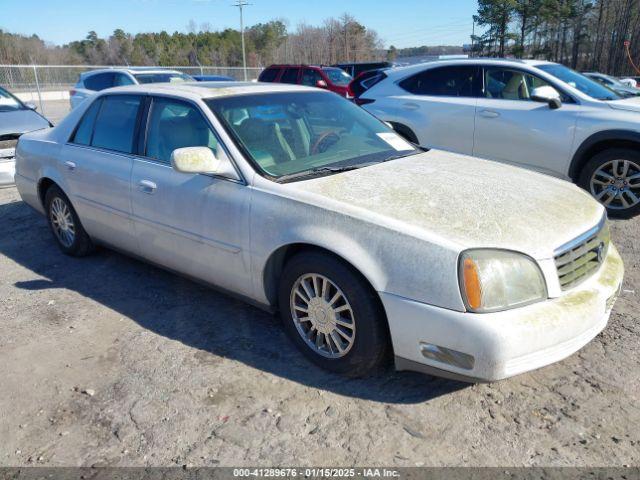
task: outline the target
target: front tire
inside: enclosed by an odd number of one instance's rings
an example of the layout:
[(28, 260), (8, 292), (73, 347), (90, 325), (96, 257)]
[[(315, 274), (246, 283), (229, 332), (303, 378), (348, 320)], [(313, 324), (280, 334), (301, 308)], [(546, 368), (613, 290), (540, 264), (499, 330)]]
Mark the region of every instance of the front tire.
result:
[(94, 246), (90, 238), (84, 229), (77, 214), (68, 198), (60, 188), (53, 184), (47, 191), (45, 197), (45, 207), (49, 225), (58, 246), (65, 254), (79, 257), (88, 255), (94, 250)]
[(579, 178), (578, 185), (586, 190), (607, 209), (609, 217), (630, 218), (640, 214), (640, 152), (636, 150), (620, 148), (612, 148), (599, 153), (592, 157), (585, 165)]
[(360, 275), (349, 266), (329, 254), (318, 252), (299, 253), (288, 261), (284, 268), (279, 287), (279, 307), (285, 330), (291, 339), (306, 357), (326, 370), (354, 377), (370, 373), (379, 367), (387, 355), (389, 343), (386, 319), (375, 293)]

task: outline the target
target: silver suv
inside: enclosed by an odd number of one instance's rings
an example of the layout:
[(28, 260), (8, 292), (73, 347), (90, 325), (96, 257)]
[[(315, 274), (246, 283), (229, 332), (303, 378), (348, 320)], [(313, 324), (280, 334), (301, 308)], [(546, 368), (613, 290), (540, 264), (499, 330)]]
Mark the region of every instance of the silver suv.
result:
[(627, 218), (640, 213), (640, 97), (624, 99), (608, 88), (562, 65), (541, 61), (520, 61), (496, 59), (471, 59), (435, 62), (382, 72), (372, 87), (355, 101), (382, 120), (391, 123), (397, 131), (410, 140), (424, 147), (441, 149), (509, 163), (533, 169), (575, 182), (588, 191), (607, 208), (609, 215)]
[(94, 70), (80, 74), (80, 78), (74, 87), (70, 92), (70, 98), (71, 108), (74, 109), (89, 96), (97, 91), (101, 91), (113, 87), (139, 84), (158, 83), (162, 83), (166, 82), (171, 83), (191, 81), (196, 81), (192, 77), (181, 72), (175, 70), (143, 68), (123, 68), (121, 69), (106, 69)]

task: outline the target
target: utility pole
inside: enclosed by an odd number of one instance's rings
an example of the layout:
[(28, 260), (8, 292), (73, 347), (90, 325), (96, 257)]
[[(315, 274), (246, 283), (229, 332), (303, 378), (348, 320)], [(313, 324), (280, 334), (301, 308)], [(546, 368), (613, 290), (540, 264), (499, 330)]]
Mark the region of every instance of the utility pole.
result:
[(473, 24), (472, 26), (471, 45), (471, 55), (469, 56), (473, 57), (475, 56), (474, 53), (475, 43), (474, 45), (475, 37), (475, 17), (472, 17)]
[(243, 7), (250, 5), (250, 4), (243, 0), (236, 0), (236, 3), (232, 5), (238, 7), (240, 14), (240, 27), (241, 35), (242, 51), (243, 65), (244, 77), (244, 81), (248, 81), (247, 71), (246, 60), (245, 39), (244, 34)]

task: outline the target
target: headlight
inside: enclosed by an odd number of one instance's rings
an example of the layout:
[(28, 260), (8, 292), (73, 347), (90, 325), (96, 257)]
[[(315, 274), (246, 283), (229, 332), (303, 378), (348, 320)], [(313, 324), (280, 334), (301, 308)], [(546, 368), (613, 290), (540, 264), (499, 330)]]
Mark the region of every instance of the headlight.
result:
[(464, 251), (460, 258), (459, 274), (462, 295), (468, 309), (474, 312), (483, 313), (504, 310), (536, 302), (547, 298), (546, 284), (541, 271), (536, 262), (526, 255), (510, 251), (486, 249)]

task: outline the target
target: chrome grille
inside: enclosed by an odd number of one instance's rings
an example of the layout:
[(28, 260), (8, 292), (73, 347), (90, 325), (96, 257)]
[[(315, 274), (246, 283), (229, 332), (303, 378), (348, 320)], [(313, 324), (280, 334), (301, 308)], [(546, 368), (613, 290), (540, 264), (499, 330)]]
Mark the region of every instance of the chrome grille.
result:
[(609, 228), (606, 222), (606, 218), (604, 218), (597, 226), (565, 245), (556, 250), (554, 258), (560, 284), (562, 290), (567, 290), (586, 280), (599, 268), (607, 254), (610, 238)]

